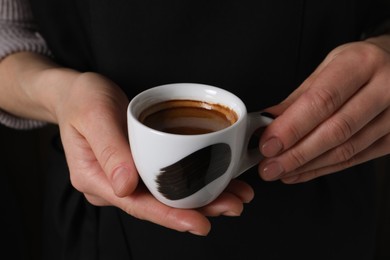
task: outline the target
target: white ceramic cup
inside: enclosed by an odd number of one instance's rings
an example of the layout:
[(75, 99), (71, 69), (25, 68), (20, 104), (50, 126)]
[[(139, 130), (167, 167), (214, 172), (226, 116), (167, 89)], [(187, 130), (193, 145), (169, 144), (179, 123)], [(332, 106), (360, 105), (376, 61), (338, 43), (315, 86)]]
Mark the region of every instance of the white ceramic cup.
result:
[[(192, 83), (177, 83), (158, 86), (145, 90), (133, 98), (129, 103), (127, 112), (129, 141), (135, 164), (141, 178), (151, 193), (160, 201), (172, 207), (181, 208), (196, 208), (208, 204), (220, 195), (232, 179), (237, 177), (244, 172), (258, 163), (262, 158), (258, 148), (248, 149), (248, 143), (254, 132), (267, 126), (272, 120), (270, 117), (262, 116), (260, 112), (248, 113), (245, 104), (235, 95), (223, 89), (214, 86)], [(185, 135), (167, 133), (153, 129), (140, 122), (139, 117), (144, 110), (154, 104), (173, 99), (198, 100), (203, 102), (220, 104), (234, 110), (238, 116), (237, 121), (230, 126), (219, 131), (203, 134)]]

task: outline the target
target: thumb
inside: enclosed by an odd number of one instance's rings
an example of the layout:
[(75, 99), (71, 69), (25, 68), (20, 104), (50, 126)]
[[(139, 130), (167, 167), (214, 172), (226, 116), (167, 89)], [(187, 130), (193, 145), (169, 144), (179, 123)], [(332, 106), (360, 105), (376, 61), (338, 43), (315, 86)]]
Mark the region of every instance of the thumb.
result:
[(88, 134), (85, 136), (101, 168), (104, 172), (111, 185), (114, 192), (117, 196), (122, 197), (129, 195), (136, 189), (139, 179), (138, 175), (132, 156), (127, 135), (126, 116), (122, 114), (124, 110), (122, 109), (116, 113), (105, 111), (105, 116), (97, 116), (88, 127)]

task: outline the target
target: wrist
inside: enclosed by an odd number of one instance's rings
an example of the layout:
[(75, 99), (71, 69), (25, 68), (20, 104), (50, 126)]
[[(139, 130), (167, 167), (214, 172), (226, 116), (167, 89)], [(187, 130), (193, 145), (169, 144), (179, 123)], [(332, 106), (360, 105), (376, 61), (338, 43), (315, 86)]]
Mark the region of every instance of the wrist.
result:
[(44, 121), (52, 123), (58, 123), (56, 110), (63, 97), (69, 89), (73, 80), (82, 73), (69, 69), (60, 67), (47, 57), (38, 54), (27, 52), (19, 52), (11, 55), (1, 62), (0, 71), (0, 75), (4, 83), (1, 87), (5, 94), (0, 100), (1, 107), (9, 113), (19, 117)]
[(53, 66), (55, 67), (50, 67), (40, 70), (35, 74), (32, 87), (25, 84), (24, 90), (30, 96), (36, 96), (34, 98), (43, 110), (40, 114), (45, 117), (44, 120), (58, 124), (60, 111), (59, 110), (65, 105), (63, 105), (74, 85), (73, 82), (83, 73), (66, 68)]

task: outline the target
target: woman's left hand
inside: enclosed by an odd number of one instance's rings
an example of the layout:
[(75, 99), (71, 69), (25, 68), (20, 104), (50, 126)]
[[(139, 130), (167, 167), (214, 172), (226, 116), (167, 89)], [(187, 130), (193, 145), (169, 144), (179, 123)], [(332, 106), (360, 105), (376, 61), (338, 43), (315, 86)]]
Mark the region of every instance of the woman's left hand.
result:
[(353, 166), (390, 153), (390, 35), (385, 35), (364, 41), (345, 44), (333, 50), (313, 73), (283, 102), (266, 110), (277, 117), (274, 121), (263, 133), (260, 143), (260, 150), (266, 158), (259, 165), (259, 173), (264, 180), (281, 180), (285, 183), (296, 183), (303, 182)]

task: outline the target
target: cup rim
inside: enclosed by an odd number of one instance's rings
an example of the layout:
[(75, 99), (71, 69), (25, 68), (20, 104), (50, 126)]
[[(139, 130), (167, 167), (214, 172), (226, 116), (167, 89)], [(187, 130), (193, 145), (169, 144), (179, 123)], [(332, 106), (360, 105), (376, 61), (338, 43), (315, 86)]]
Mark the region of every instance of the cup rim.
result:
[[(226, 131), (237, 126), (239, 122), (241, 122), (247, 113), (247, 109), (243, 101), (235, 94), (229, 91), (219, 87), (211, 85), (198, 83), (171, 83), (169, 84), (158, 85), (147, 89), (134, 96), (129, 102), (127, 110), (127, 116), (133, 118), (134, 121), (141, 126), (158, 133), (168, 135), (183, 136), (187, 136), (212, 135)], [(151, 105), (171, 99), (187, 99), (203, 101), (220, 104), (234, 110), (238, 117), (237, 121), (231, 125), (223, 129), (213, 132), (202, 134), (184, 135), (164, 132), (149, 127), (140, 122), (138, 118), (141, 112)], [(195, 88), (201, 88), (202, 92), (206, 92), (204, 95), (209, 97), (202, 100), (198, 94), (199, 98), (193, 97), (185, 92)], [(181, 88), (177, 96), (167, 96), (168, 91), (175, 89), (179, 86)], [(214, 102), (217, 100), (221, 100), (220, 95), (224, 95), (224, 97), (228, 97), (229, 102)], [(156, 96), (156, 92), (165, 94), (165, 96)]]

